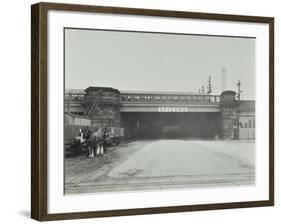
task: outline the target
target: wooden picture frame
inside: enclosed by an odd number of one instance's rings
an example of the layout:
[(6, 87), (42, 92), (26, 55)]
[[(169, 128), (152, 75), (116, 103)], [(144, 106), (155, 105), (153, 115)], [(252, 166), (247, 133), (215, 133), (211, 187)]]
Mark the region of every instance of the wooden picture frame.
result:
[[(32, 80), (31, 85), (31, 115), (32, 119), (31, 126), (32, 141), (31, 152), (32, 159), (31, 170), (31, 218), (41, 221), (67, 219), (73, 219), (131, 215), (163, 213), (180, 212), (206, 210), (270, 206), (274, 206), (274, 18), (270, 17), (249, 16), (216, 14), (196, 12), (170, 11), (148, 9), (126, 8), (97, 6), (83, 5), (48, 3), (39, 3), (31, 6), (31, 38), (32, 42), (31, 49), (31, 76)], [(269, 109), (269, 159), (268, 200), (244, 201), (239, 202), (219, 203), (174, 206), (152, 207), (93, 211), (54, 213), (48, 213), (48, 116), (48, 57), (47, 53), (48, 45), (48, 11), (58, 11), (87, 13), (101, 13), (115, 15), (129, 15), (140, 16), (163, 17), (168, 19), (177, 18), (197, 19), (201, 20), (216, 21), (265, 24), (269, 25)]]

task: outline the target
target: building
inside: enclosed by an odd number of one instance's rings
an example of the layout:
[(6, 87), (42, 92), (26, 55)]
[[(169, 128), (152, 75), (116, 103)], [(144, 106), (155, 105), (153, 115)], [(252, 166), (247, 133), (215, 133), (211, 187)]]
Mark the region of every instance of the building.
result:
[(66, 90), (65, 95), (65, 113), (80, 116), (89, 120), (92, 127), (124, 127), (126, 137), (131, 139), (142, 138), (194, 138), (215, 139), (219, 138), (224, 139), (255, 139), (255, 101), (242, 101), (236, 99), (236, 93), (233, 91), (225, 91), (218, 95), (172, 92), (127, 92), (109, 87), (89, 87), (84, 90)]

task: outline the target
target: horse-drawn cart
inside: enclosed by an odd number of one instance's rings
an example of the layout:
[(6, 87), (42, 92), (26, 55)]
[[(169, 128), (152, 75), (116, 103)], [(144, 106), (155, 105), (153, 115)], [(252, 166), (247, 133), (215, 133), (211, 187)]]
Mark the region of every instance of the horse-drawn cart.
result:
[(107, 138), (106, 139), (106, 144), (107, 146), (118, 145), (121, 143), (124, 137), (124, 128), (116, 127), (108, 127), (110, 128), (106, 128), (106, 130), (108, 134)]
[(65, 146), (66, 152), (76, 155), (86, 153), (90, 152), (89, 151), (89, 147), (96, 147), (97, 143), (103, 147), (104, 147), (104, 151), (105, 153), (107, 147), (110, 147), (115, 145), (119, 145), (122, 141), (124, 137), (124, 128), (118, 127), (107, 127), (105, 128), (101, 128), (98, 130), (98, 134), (92, 130), (88, 129), (81, 130), (78, 136), (76, 136), (65, 143)]

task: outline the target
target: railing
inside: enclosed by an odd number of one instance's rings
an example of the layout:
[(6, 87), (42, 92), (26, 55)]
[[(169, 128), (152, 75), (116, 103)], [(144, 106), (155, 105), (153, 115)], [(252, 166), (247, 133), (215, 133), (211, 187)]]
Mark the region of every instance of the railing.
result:
[(182, 103), (212, 103), (216, 104), (220, 102), (220, 96), (218, 95), (206, 95), (200, 94), (202, 95), (184, 94), (141, 94), (133, 93), (135, 94), (125, 93), (121, 93), (120, 99), (122, 104), (123, 103), (173, 103), (177, 102)]
[(72, 92), (74, 93), (70, 92), (66, 92), (68, 93), (65, 93), (65, 100), (68, 101), (68, 100), (73, 101), (82, 101), (84, 99), (85, 93), (83, 92)]
[[(121, 93), (120, 96), (120, 102), (123, 103), (177, 103), (175, 102), (184, 103), (195, 103), (199, 104), (201, 103), (214, 104), (218, 104), (220, 101), (220, 97), (219, 95), (197, 94), (155, 94), (133, 93)], [(72, 101), (70, 100), (77, 101), (83, 101), (85, 96), (84, 92), (69, 92), (65, 93), (65, 100), (68, 101)]]

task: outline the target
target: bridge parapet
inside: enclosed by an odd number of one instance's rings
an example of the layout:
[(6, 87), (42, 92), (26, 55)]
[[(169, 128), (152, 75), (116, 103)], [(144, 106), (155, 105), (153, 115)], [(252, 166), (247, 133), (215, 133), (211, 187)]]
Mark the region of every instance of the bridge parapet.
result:
[(121, 104), (124, 103), (128, 104), (147, 103), (179, 103), (200, 104), (219, 104), (220, 102), (220, 96), (218, 95), (209, 95), (197, 94), (199, 95), (193, 94), (154, 94), (132, 93), (122, 93), (121, 92), (120, 97)]
[(73, 91), (67, 91), (65, 92), (65, 96), (64, 96), (66, 101), (83, 101), (85, 94), (86, 93), (82, 90), (77, 91), (71, 90)]
[[(123, 103), (129, 104), (130, 103), (134, 104), (135, 103), (177, 103), (204, 104), (219, 104), (221, 96), (220, 95), (194, 94), (161, 94), (155, 93), (151, 94), (143, 93), (125, 93), (121, 92), (120, 95), (120, 102)], [(69, 91), (65, 93), (65, 99), (66, 101), (70, 100), (71, 101), (81, 101), (85, 100), (87, 101), (85, 98), (85, 93), (82, 89), (81, 91)], [(109, 96), (104, 96), (105, 99), (110, 99), (113, 97)]]

